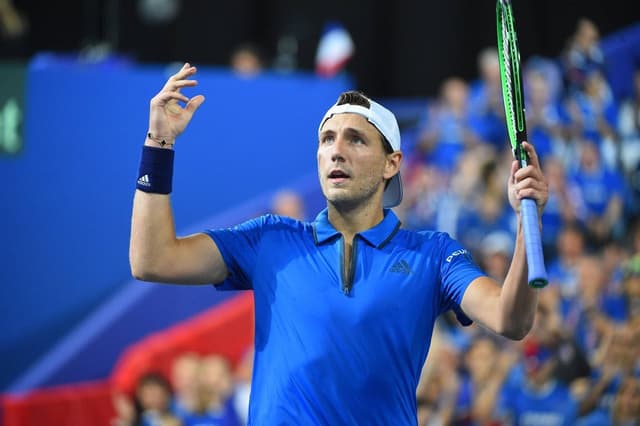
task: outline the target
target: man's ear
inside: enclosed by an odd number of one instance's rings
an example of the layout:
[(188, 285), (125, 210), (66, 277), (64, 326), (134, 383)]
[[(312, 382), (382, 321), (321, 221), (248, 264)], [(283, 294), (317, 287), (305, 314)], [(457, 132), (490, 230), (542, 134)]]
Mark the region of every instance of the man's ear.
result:
[(387, 159), (385, 168), (384, 179), (390, 179), (396, 174), (400, 171), (401, 162), (402, 162), (403, 155), (401, 151), (397, 151), (386, 155)]

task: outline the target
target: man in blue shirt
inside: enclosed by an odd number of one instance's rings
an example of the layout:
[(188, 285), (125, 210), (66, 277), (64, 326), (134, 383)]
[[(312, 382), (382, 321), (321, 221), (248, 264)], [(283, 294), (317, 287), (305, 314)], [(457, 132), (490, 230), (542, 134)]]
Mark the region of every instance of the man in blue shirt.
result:
[[(149, 131), (145, 141), (133, 209), (130, 255), (132, 275), (146, 281), (192, 284), (214, 283), (218, 289), (253, 289), (255, 298), (255, 359), (249, 418), (252, 424), (416, 424), (416, 387), (428, 350), (436, 316), (451, 309), (465, 325), (474, 320), (497, 333), (515, 339), (522, 339), (531, 327), (538, 294), (527, 285), (524, 240), (519, 224), (511, 268), (503, 284), (498, 284), (478, 269), (465, 249), (447, 235), (439, 232), (413, 232), (402, 229), (391, 208), (402, 200), (400, 134), (394, 114), (358, 92), (344, 92), (320, 122), (317, 158), (319, 179), (328, 206), (310, 223), (268, 214), (229, 229), (213, 230), (182, 238), (176, 236), (169, 197), (175, 138), (181, 134), (204, 99), (201, 94), (188, 99), (179, 90), (198, 84), (192, 78), (197, 69), (186, 63), (151, 101)], [(514, 161), (508, 186), (510, 203), (519, 212), (521, 197), (533, 197), (542, 210), (547, 198), (547, 186), (532, 145), (524, 144), (534, 164), (520, 170)]]

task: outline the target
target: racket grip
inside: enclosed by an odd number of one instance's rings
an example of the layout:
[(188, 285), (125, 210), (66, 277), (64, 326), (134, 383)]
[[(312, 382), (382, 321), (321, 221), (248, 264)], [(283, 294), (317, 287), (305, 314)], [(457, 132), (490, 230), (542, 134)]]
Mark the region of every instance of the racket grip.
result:
[(545, 268), (542, 247), (540, 231), (538, 221), (538, 213), (536, 204), (534, 200), (529, 198), (521, 199), (521, 214), (525, 243), (528, 271), (528, 283), (530, 287), (536, 288), (540, 288), (544, 287), (548, 284), (548, 280)]

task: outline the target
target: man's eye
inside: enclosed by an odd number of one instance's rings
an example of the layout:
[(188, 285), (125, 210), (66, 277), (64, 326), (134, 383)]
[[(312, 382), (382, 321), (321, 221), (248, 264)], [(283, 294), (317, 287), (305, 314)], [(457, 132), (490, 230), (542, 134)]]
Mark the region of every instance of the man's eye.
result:
[(334, 138), (334, 137), (330, 135), (326, 135), (328, 136), (324, 136), (321, 140), (321, 143), (329, 143), (333, 142)]
[(355, 136), (352, 138), (352, 142), (355, 144), (363, 144), (364, 142), (364, 141), (361, 137), (357, 136)]

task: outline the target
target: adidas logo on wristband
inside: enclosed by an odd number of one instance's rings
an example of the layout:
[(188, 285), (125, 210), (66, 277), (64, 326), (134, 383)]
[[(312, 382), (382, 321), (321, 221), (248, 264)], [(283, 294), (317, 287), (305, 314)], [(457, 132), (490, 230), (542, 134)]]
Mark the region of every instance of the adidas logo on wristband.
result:
[(145, 174), (138, 179), (137, 183), (142, 186), (149, 187), (151, 186), (150, 180), (148, 174)]
[(159, 148), (143, 145), (141, 158), (136, 185), (137, 189), (147, 193), (168, 194), (172, 193), (172, 183), (174, 156), (175, 152), (171, 149), (167, 149)]

